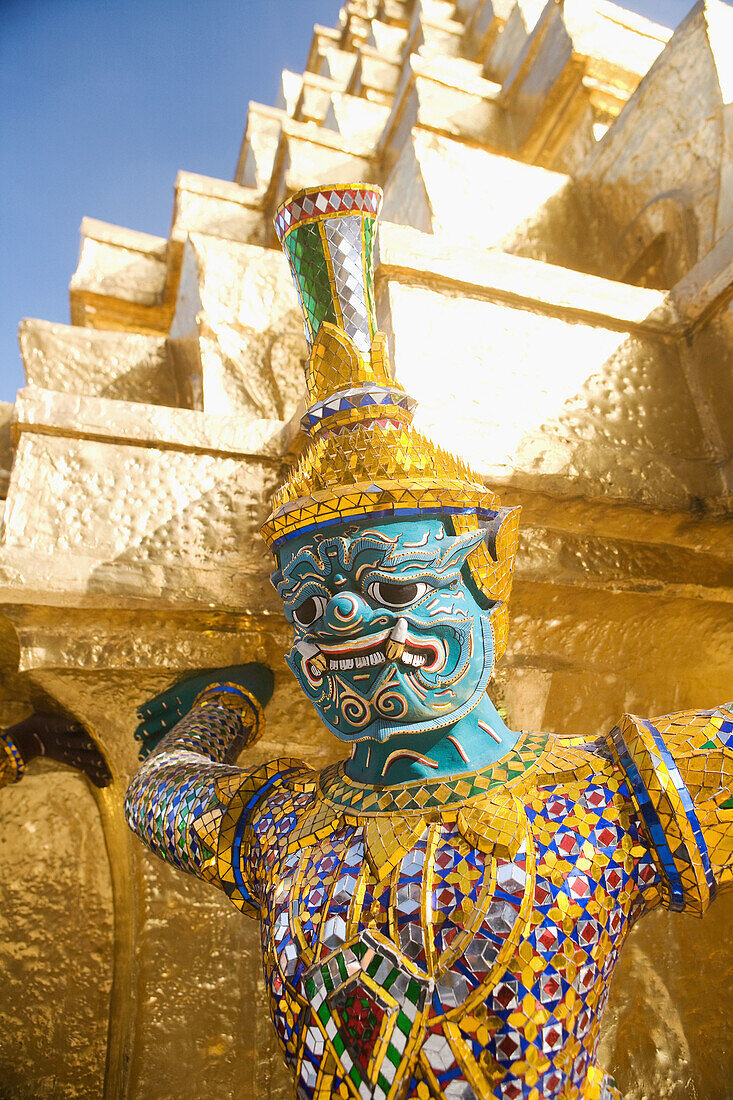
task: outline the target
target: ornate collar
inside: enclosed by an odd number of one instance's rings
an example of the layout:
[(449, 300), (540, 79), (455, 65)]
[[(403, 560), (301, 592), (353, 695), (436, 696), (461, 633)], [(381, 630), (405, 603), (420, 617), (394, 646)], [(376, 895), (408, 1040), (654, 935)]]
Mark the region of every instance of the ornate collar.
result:
[(319, 777), (320, 790), (325, 800), (343, 812), (362, 815), (389, 813), (419, 813), (442, 809), (451, 804), (462, 803), (481, 796), (499, 786), (504, 786), (524, 776), (537, 765), (549, 739), (547, 733), (522, 733), (514, 746), (505, 756), (483, 769), (433, 780), (421, 780), (393, 786), (357, 783), (345, 774), (343, 761), (322, 770)]

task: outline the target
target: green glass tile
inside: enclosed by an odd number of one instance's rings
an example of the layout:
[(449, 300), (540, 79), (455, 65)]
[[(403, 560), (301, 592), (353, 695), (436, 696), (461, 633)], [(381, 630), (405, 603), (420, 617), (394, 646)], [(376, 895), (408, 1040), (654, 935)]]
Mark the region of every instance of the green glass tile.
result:
[(363, 223), (365, 263), (365, 292), (372, 334), (376, 329), (376, 316), (373, 286), (373, 259), (376, 219), (365, 218)]
[(387, 978), (383, 983), (383, 988), (388, 991), (399, 975), (399, 971), (394, 967)]
[(397, 1017), (396, 1025), (405, 1036), (409, 1036), (411, 1029), (411, 1023), (407, 1016), (401, 1011), (399, 1011)]
[(336, 324), (336, 314), (323, 249), (323, 245), (317, 223), (306, 223), (295, 230), (286, 238), (285, 246), (292, 262), (311, 333), (314, 337), (324, 320)]
[(375, 955), (375, 956), (370, 963), (367, 969), (367, 973), (370, 977), (374, 978), (381, 964), (382, 960), (380, 957)]

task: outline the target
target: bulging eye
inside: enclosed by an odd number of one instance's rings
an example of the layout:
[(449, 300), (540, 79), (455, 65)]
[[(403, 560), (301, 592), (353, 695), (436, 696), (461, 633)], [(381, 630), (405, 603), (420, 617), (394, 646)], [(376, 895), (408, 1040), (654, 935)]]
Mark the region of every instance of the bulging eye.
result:
[(406, 608), (424, 596), (430, 586), (423, 582), (395, 583), (381, 580), (371, 582), (366, 589), (367, 594), (375, 601), (388, 608), (395, 609)]
[(296, 624), (303, 628), (307, 628), (323, 615), (327, 606), (327, 600), (322, 596), (317, 595), (309, 597), (296, 607), (292, 612), (292, 616)]

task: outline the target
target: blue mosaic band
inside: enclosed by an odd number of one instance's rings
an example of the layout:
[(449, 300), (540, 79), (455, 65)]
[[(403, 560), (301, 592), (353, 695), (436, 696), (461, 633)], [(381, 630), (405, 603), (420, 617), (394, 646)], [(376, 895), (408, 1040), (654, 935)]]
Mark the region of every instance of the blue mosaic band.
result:
[(620, 727), (615, 727), (610, 735), (620, 763), (630, 785), (633, 799), (636, 804), (658, 860), (658, 866), (664, 877), (669, 891), (668, 908), (674, 911), (682, 911), (685, 907), (684, 892), (680, 875), (677, 869), (672, 853), (666, 839), (664, 828), (647, 789), (646, 784), (623, 738)]
[[(690, 911), (702, 914), (716, 894), (717, 886), (705, 837), (694, 801), (679, 763), (659, 729), (650, 721), (626, 716), (623, 722), (611, 732), (610, 738), (620, 765), (628, 780), (633, 800), (639, 812), (662, 875), (664, 905), (672, 911)], [(685, 730), (684, 722), (678, 728)]]
[(650, 721), (644, 719), (643, 723), (654, 739), (656, 747), (678, 794), (697, 845), (697, 853), (702, 863), (703, 871), (710, 893), (711, 901), (715, 896), (717, 889), (708, 852), (708, 848), (697, 816), (692, 798), (677, 763), (665, 743), (659, 731)]

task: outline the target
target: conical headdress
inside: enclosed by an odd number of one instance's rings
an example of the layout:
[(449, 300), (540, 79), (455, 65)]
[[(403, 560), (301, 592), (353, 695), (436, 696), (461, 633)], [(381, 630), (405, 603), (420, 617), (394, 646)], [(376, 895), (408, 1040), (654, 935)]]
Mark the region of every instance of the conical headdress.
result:
[(274, 226), (287, 256), (302, 309), (310, 353), (306, 371), (306, 413), (301, 423), (309, 438), (298, 464), (274, 499), (272, 512), (261, 531), (273, 551), (291, 538), (364, 517), (384, 519), (448, 515), (457, 534), (484, 528), (486, 539), (468, 558), (471, 577), (483, 600), (498, 605), (492, 614), (497, 655), (506, 647), (506, 602), (510, 592), (520, 509), (500, 509), (498, 498), (464, 462), (442, 450), (411, 427), (415, 402), (393, 377), (384, 333), (377, 331), (374, 301), (373, 251), (377, 217), (382, 198), (381, 189), (368, 183), (312, 188), (298, 192), (279, 207)]

